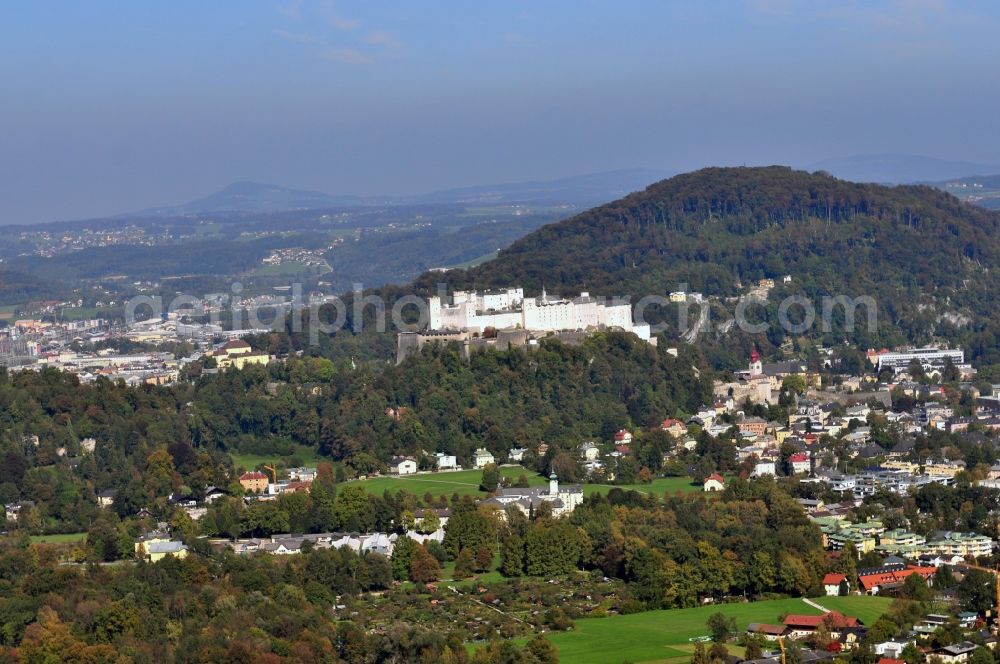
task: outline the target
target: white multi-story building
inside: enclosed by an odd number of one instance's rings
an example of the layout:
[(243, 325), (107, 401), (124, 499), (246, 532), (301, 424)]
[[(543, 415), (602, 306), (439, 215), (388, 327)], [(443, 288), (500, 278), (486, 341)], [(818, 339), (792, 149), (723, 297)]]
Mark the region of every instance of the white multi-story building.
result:
[(923, 367), (943, 367), (948, 359), (956, 366), (964, 365), (964, 352), (960, 349), (918, 348), (899, 352), (885, 352), (877, 355), (877, 367), (879, 371), (887, 367), (895, 369), (906, 369), (913, 360), (917, 360)]
[(540, 297), (525, 298), (521, 287), (502, 290), (481, 292), (454, 291), (449, 305), (438, 296), (429, 297), (428, 330), (464, 330), (482, 333), (486, 328), (503, 329), (522, 329), (530, 331), (571, 331), (598, 328), (620, 328), (634, 333), (645, 341), (650, 339), (650, 325), (633, 323), (631, 306), (626, 302), (592, 297), (585, 291), (575, 298), (567, 299), (549, 296), (544, 291)]

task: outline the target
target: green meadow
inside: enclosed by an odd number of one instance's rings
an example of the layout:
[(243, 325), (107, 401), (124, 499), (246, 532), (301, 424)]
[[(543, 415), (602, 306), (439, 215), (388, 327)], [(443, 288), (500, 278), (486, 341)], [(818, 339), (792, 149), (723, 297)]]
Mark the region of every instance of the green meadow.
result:
[[(781, 615), (789, 613), (816, 615), (822, 613), (798, 598), (705, 606), (695, 608), (653, 611), (627, 615), (576, 620), (573, 631), (549, 634), (548, 638), (558, 648), (562, 664), (613, 664), (629, 661), (639, 664), (688, 664), (693, 648), (691, 639), (708, 635), (707, 620), (712, 614), (719, 612), (735, 618), (738, 628), (744, 630), (750, 622), (777, 623)], [(858, 617), (868, 625), (889, 608), (890, 599), (866, 596), (817, 598), (822, 606)]]

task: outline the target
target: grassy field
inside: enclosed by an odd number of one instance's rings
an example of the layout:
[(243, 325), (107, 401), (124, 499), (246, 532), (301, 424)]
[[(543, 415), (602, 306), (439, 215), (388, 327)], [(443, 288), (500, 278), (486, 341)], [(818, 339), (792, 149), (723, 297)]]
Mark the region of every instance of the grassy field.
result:
[(58, 316), (59, 320), (66, 321), (87, 320), (95, 318), (102, 310), (95, 307), (72, 307), (59, 310)]
[[(693, 649), (690, 638), (708, 635), (706, 624), (709, 616), (717, 612), (734, 617), (741, 631), (751, 622), (777, 622), (780, 614), (793, 613), (819, 616), (820, 612), (799, 599), (786, 599), (736, 604), (712, 605), (695, 608), (647, 612), (622, 616), (577, 620), (574, 631), (550, 634), (549, 639), (559, 650), (561, 662), (565, 664), (611, 664), (627, 660), (637, 663), (687, 664), (690, 660)], [(889, 607), (890, 600), (886, 598), (854, 596), (839, 598), (821, 598), (817, 600), (822, 606), (860, 617), (866, 624), (870, 624)]]
[(666, 493), (673, 493), (680, 491), (685, 493), (702, 491), (702, 485), (692, 483), (692, 479), (688, 477), (669, 477), (667, 478), (658, 478), (647, 484), (621, 485), (612, 485), (590, 484), (584, 485), (584, 495), (588, 496), (598, 493), (606, 494), (612, 488), (637, 491), (662, 497)]
[[(451, 494), (479, 496), (485, 495), (478, 489), (482, 474), (482, 470), (465, 470), (453, 472), (435, 473), (400, 477), (392, 476), (379, 477), (360, 481), (370, 492), (381, 493), (387, 489), (392, 492), (404, 489), (419, 496), (429, 491), (434, 495)], [(584, 495), (605, 494), (613, 488), (638, 491), (662, 497), (665, 493), (701, 491), (701, 485), (693, 484), (691, 478), (681, 477), (659, 478), (648, 484), (622, 485), (583, 484)], [(524, 469), (518, 466), (500, 468), (503, 475), (514, 480), (523, 472), (528, 477), (530, 486), (544, 486), (548, 481), (530, 470)]]
[(464, 262), (446, 267), (446, 269), (463, 269), (475, 267), (496, 258), (500, 251), (496, 250)]
[(2, 305), (0, 308), (0, 320), (10, 320), (14, 318), (17, 309), (19, 305)]
[(814, 598), (815, 602), (832, 611), (838, 611), (846, 615), (857, 617), (866, 625), (870, 626), (887, 610), (891, 602), (890, 598), (852, 595), (841, 597), (828, 597)]
[(41, 535), (31, 536), (31, 543), (43, 543), (58, 544), (73, 543), (81, 541), (87, 536), (85, 532), (58, 534), (46, 535)]
[[(276, 455), (269, 455), (247, 454), (235, 452), (231, 452), (230, 455), (233, 461), (234, 467), (249, 470), (256, 468), (260, 464), (274, 465), (276, 463), (282, 463), (286, 464), (291, 457), (287, 457)], [(306, 467), (314, 467), (323, 457), (318, 456), (314, 448), (303, 446), (297, 446), (294, 456), (298, 456)]]
[[(451, 494), (479, 496), (484, 494), (478, 490), (482, 475), (482, 470), (464, 470), (460, 471), (420, 474), (408, 476), (385, 476), (358, 481), (369, 491), (380, 494), (387, 489), (392, 492), (404, 489), (419, 496), (429, 492), (436, 496), (443, 494), (450, 496)], [(521, 473), (525, 473), (531, 486), (541, 486), (546, 484), (546, 480), (534, 473), (519, 466), (514, 467), (501, 467), (501, 475), (516, 480)]]

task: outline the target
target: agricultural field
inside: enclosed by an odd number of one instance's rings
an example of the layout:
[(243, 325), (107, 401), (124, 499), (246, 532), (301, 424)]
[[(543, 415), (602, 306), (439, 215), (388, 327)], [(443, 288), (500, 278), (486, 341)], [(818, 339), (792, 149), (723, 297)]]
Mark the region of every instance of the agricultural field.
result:
[[(708, 635), (706, 624), (709, 616), (717, 612), (734, 617), (740, 630), (752, 622), (777, 622), (781, 614), (796, 613), (818, 616), (821, 612), (798, 598), (747, 603), (712, 605), (688, 609), (652, 611), (628, 615), (576, 620), (573, 631), (549, 634), (549, 639), (559, 650), (561, 663), (570, 664), (610, 664), (628, 660), (635, 663), (688, 664), (693, 650), (691, 639)], [(867, 625), (888, 609), (891, 599), (865, 596), (846, 597), (818, 598), (817, 602), (826, 607), (860, 617)]]
[(0, 320), (12, 320), (15, 316), (17, 308), (21, 305), (2, 305), (0, 308)]

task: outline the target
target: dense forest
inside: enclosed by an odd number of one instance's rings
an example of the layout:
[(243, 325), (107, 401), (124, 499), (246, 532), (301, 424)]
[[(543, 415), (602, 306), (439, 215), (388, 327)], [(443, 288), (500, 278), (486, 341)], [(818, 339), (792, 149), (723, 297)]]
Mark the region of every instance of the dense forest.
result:
[[(455, 347), (433, 347), (401, 365), (379, 369), (316, 357), (209, 375), (172, 387), (129, 388), (102, 378), (93, 384), (80, 384), (75, 376), (53, 370), (0, 375), (0, 497), (5, 502), (28, 498), (39, 504), (31, 519), (35, 531), (86, 525), (95, 513), (95, 493), (108, 489), (119, 490), (122, 517), (144, 507), (163, 508), (170, 493), (199, 497), (209, 484), (224, 486), (232, 479), (227, 452), (273, 453), (299, 445), (311, 448), (359, 473), (379, 469), (393, 454), (450, 453), (467, 462), (478, 447), (486, 447), (503, 460), (512, 446), (534, 447), (545, 441), (552, 447), (545, 464), (562, 454), (573, 454), (581, 439), (609, 440), (618, 428), (652, 426), (666, 417), (692, 412), (711, 395), (708, 373), (698, 371), (699, 356), (688, 352), (677, 358), (623, 333), (599, 335), (578, 348), (547, 341), (538, 349), (478, 353), (467, 363)], [(82, 454), (79, 442), (87, 437), (96, 439), (94, 454)], [(150, 467), (163, 470), (156, 482), (149, 480)]]
[[(737, 295), (758, 279), (793, 276), (787, 294), (802, 294), (816, 301), (824, 295), (871, 296), (878, 302), (880, 330), (874, 337), (862, 331), (846, 333), (850, 342), (889, 342), (897, 339), (923, 341), (934, 335), (995, 335), (992, 301), (998, 287), (996, 266), (1000, 265), (1000, 215), (965, 204), (928, 186), (891, 187), (842, 181), (822, 173), (809, 174), (784, 167), (761, 168), (711, 168), (670, 178), (622, 199), (547, 226), (513, 244), (495, 260), (474, 269), (424, 276), (417, 284), (425, 288), (444, 280), (453, 288), (488, 287), (519, 284), (536, 293), (543, 287), (570, 295), (581, 289), (604, 295), (662, 295), (686, 285), (691, 290), (722, 297)], [(959, 330), (944, 314), (961, 314), (971, 319), (967, 329)]]

